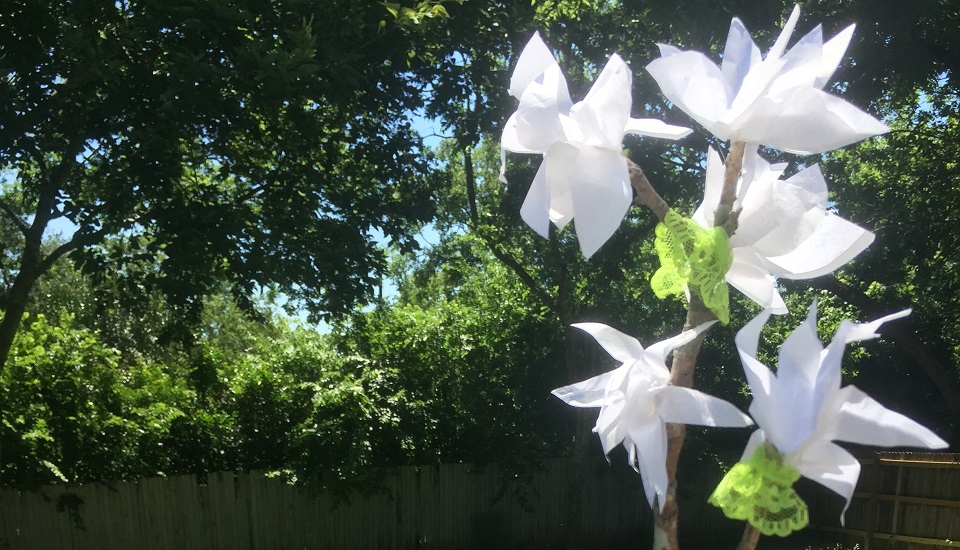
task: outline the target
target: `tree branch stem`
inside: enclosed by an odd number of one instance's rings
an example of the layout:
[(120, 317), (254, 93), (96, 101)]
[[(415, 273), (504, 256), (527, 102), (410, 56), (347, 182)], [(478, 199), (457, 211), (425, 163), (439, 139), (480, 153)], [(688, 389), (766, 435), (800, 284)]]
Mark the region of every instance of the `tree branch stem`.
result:
[(755, 550), (761, 535), (761, 532), (755, 527), (747, 523), (741, 540), (736, 550)]
[[(678, 531), (678, 511), (676, 499), (677, 480), (676, 475), (680, 455), (685, 438), (685, 426), (677, 424), (667, 424), (668, 445), (666, 466), (668, 478), (668, 488), (662, 512), (654, 507), (654, 550), (679, 550)], [(745, 144), (741, 142), (734, 142), (726, 159), (724, 182), (720, 202), (715, 214), (715, 225), (724, 227), (731, 236), (736, 228), (736, 216), (733, 212), (737, 186), (742, 167)], [(706, 334), (702, 333), (693, 340), (675, 350), (671, 367), (671, 385), (693, 388), (694, 384), (695, 365)], [(716, 318), (695, 292), (691, 292), (683, 330), (689, 330)], [(645, 190), (642, 202), (640, 188), (636, 200), (654, 210), (662, 220), (663, 216), (658, 213), (659, 201), (666, 204), (643, 177), (640, 186), (644, 180), (652, 193)], [(634, 178), (634, 169), (630, 163), (631, 182), (638, 178)], [(752, 550), (752, 546), (743, 550)]]
[(639, 165), (627, 158), (627, 162), (631, 184), (636, 193), (634, 200), (635, 203), (650, 208), (661, 222), (662, 221), (670, 207), (653, 187)]

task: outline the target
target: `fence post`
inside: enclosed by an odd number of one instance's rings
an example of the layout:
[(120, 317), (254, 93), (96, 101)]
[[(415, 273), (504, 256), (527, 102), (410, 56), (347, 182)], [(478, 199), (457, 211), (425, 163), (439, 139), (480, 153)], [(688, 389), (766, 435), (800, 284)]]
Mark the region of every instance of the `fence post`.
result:
[(864, 536), (865, 540), (864, 550), (871, 550), (878, 521), (878, 497), (881, 480), (881, 463), (879, 453), (873, 452), (873, 465), (870, 480), (870, 497), (868, 502), (866, 518), (865, 532)]

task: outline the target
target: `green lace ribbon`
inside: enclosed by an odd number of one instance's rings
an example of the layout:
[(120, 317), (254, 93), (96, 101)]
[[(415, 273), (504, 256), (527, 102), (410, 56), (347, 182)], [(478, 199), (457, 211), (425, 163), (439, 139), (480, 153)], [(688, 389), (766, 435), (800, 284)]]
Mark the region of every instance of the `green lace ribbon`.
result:
[(666, 214), (663, 221), (657, 225), (655, 232), (655, 246), (661, 265), (650, 280), (651, 286), (657, 297), (662, 299), (670, 295), (683, 296), (688, 287), (697, 292), (705, 304), (723, 324), (729, 323), (729, 293), (725, 278), (733, 260), (733, 255), (726, 232), (721, 226), (703, 230), (695, 221), (681, 216), (671, 209)]
[(799, 471), (783, 461), (782, 457), (773, 446), (765, 442), (746, 460), (738, 463), (729, 471), (707, 501), (720, 508), (728, 518), (746, 521), (765, 535), (776, 535), (784, 537), (809, 525), (808, 507), (791, 487), (799, 478)]

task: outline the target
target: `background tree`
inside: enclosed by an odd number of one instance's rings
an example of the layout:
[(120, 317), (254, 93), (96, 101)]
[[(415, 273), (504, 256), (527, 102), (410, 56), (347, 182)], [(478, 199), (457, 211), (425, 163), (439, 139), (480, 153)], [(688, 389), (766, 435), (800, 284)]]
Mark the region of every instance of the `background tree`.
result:
[[(7, 31), (0, 40), (0, 88), (5, 99), (0, 109), (0, 164), (14, 179), (2, 189), (0, 214), (22, 234), (22, 245), (11, 254), (17, 269), (4, 300), (4, 317), (0, 325), (0, 365), (4, 364), (34, 283), (64, 254), (79, 253), (87, 272), (115, 270), (133, 254), (162, 258), (154, 283), (195, 317), (200, 295), (224, 279), (238, 298), (248, 297), (258, 286), (278, 285), (316, 316), (347, 311), (374, 287), (384, 262), (370, 235), (376, 229), (401, 248), (410, 246), (409, 229), (430, 218), (430, 182), (419, 137), (411, 130), (407, 114), (420, 103), (412, 77), (417, 61), (411, 36), (393, 23), (382, 5), (350, 2), (176, 2), (91, 0), (57, 3), (24, 0), (6, 4), (0, 12), (0, 23)], [(60, 217), (78, 227), (70, 239), (45, 254), (40, 249), (45, 228)], [(97, 245), (108, 235), (124, 237), (126, 249), (116, 257)]]

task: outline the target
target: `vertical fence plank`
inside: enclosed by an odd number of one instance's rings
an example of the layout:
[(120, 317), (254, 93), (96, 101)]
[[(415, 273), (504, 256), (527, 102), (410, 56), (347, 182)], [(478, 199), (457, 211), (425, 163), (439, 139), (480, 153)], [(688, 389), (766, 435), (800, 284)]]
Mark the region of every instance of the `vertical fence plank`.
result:
[(874, 544), (873, 535), (876, 530), (878, 515), (878, 494), (880, 490), (881, 476), (881, 464), (878, 453), (874, 453), (872, 466), (870, 472), (870, 498), (868, 502), (867, 509), (864, 546), (865, 550), (871, 550)]

